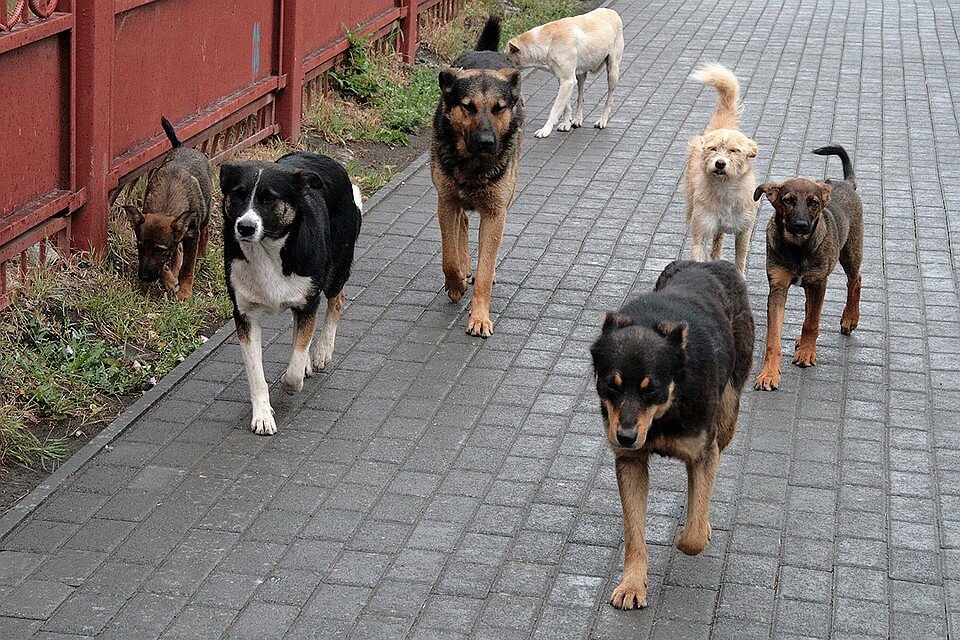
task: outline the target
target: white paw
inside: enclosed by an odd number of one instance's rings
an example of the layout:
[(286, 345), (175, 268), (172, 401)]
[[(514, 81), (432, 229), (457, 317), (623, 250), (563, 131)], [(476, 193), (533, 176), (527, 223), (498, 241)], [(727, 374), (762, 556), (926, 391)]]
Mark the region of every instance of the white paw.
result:
[(543, 138), (547, 137), (551, 134), (552, 130), (552, 126), (546, 126), (537, 131), (533, 134), (537, 138)]
[(254, 414), (251, 424), (251, 430), (258, 435), (274, 435), (277, 431), (276, 423), (274, 419), (272, 409), (269, 409), (267, 413)]
[(601, 119), (597, 121), (594, 125), (595, 128), (601, 129), (605, 128), (607, 124), (607, 120), (602, 118)]
[(312, 358), (312, 365), (317, 370), (323, 370), (332, 360), (334, 349), (334, 343), (321, 340), (316, 345), (313, 351)]
[(292, 372), (289, 368), (281, 377), (280, 381), (283, 391), (289, 395), (293, 395), (300, 392), (302, 390), (304, 382), (304, 374), (298, 375)]
[(562, 132), (566, 132), (571, 130), (572, 126), (571, 122), (567, 121), (567, 122), (560, 123), (557, 128), (557, 130)]
[(583, 118), (579, 117), (571, 121), (571, 127), (574, 128), (579, 128), (581, 127), (583, 122)]

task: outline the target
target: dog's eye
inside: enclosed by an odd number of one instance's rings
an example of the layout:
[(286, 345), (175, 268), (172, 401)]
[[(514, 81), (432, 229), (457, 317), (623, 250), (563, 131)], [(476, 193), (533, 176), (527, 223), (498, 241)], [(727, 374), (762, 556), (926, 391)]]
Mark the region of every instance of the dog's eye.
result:
[(736, 154), (741, 152), (737, 149), (732, 149), (731, 148), (730, 153)]
[(460, 105), (468, 114), (475, 115), (477, 112), (477, 107), (472, 103), (465, 103)]
[(808, 207), (812, 208), (816, 208), (820, 206), (820, 205), (819, 201), (813, 198), (809, 198), (807, 202)]
[(784, 203), (790, 206), (792, 206), (796, 204), (796, 198), (792, 197), (793, 196), (788, 196), (783, 199)]
[(492, 114), (496, 115), (504, 111), (506, 107), (498, 104), (493, 106), (491, 110)]

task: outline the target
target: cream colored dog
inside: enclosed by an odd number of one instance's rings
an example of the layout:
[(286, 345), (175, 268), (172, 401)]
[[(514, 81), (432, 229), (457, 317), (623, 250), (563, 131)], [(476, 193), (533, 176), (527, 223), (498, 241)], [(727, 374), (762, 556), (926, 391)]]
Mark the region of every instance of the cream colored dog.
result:
[(695, 80), (717, 88), (718, 103), (714, 114), (704, 133), (690, 140), (685, 176), (686, 220), (692, 237), (691, 258), (697, 262), (721, 258), (724, 233), (735, 234), (735, 264), (742, 276), (745, 272), (750, 241), (757, 213), (757, 205), (753, 198), (756, 182), (751, 159), (758, 155), (758, 145), (736, 128), (738, 116), (742, 109), (739, 105), (739, 84), (735, 75), (723, 65), (714, 64), (703, 67), (692, 75)]
[[(585, 81), (588, 73), (597, 73), (606, 64), (608, 85), (606, 102), (602, 115), (594, 126), (601, 129), (607, 125), (612, 106), (612, 96), (619, 79), (619, 67), (623, 52), (623, 26), (619, 15), (611, 9), (601, 8), (582, 15), (561, 19), (535, 28), (511, 39), (507, 46), (507, 54), (520, 68), (533, 68), (549, 71), (559, 80), (559, 91), (545, 125), (533, 134), (539, 138), (548, 137), (556, 124), (560, 132), (580, 127), (583, 121), (583, 101)], [(575, 85), (578, 89), (576, 115), (571, 118), (570, 100)]]

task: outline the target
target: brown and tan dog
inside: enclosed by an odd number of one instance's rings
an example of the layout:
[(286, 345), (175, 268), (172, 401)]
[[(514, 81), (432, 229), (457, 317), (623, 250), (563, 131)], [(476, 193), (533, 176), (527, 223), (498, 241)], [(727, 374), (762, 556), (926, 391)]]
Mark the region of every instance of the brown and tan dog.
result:
[(480, 216), (478, 260), (467, 333), (485, 338), (492, 334), (493, 326), (489, 316), (490, 301), (507, 209), (514, 196), (519, 173), (519, 160), (523, 126), (523, 114), (519, 71), (507, 56), (497, 51), (500, 37), (499, 18), (490, 17), (480, 37), (476, 49), (460, 56), (450, 68), (439, 72), (441, 95), (433, 121), (434, 136), (431, 151), (431, 175), (438, 194), (438, 215), (441, 233), (442, 261), (446, 290), (451, 300), (457, 303), (466, 291), (471, 272), (467, 211), (476, 210)]
[(847, 297), (840, 324), (842, 334), (848, 335), (857, 327), (859, 320), (863, 234), (862, 202), (856, 192), (856, 182), (853, 166), (845, 150), (839, 146), (827, 146), (812, 151), (819, 155), (838, 155), (843, 163), (844, 181), (815, 182), (801, 177), (778, 183), (766, 183), (757, 187), (754, 196), (756, 200), (765, 194), (775, 209), (766, 231), (766, 267), (769, 284), (767, 311), (767, 335), (764, 366), (755, 383), (755, 389), (770, 390), (779, 389), (781, 377), (781, 336), (787, 292), (792, 283), (804, 287), (806, 302), (805, 316), (792, 363), (803, 368), (816, 365), (816, 343), (828, 276), (839, 261), (847, 277)]
[(170, 123), (162, 117), (162, 126), (173, 147), (148, 181), (142, 209), (131, 206), (125, 206), (137, 239), (138, 253), (138, 276), (145, 290), (147, 285), (160, 279), (165, 288), (181, 300), (189, 298), (192, 294), (197, 258), (205, 254), (208, 237), (212, 197), (212, 186), (208, 159), (202, 152), (183, 146)]

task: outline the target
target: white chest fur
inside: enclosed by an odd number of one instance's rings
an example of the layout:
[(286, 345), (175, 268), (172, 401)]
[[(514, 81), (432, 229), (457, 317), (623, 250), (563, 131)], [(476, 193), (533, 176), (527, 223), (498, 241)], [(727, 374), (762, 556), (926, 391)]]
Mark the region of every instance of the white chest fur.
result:
[(273, 314), (288, 308), (301, 306), (309, 295), (313, 294), (313, 283), (311, 278), (293, 274), (287, 277), (283, 274), (280, 254), (285, 238), (278, 239), (265, 239), (258, 243), (241, 243), (241, 248), (247, 260), (235, 259), (231, 265), (230, 281), (236, 296), (239, 310), (243, 313), (254, 311), (262, 311)]

